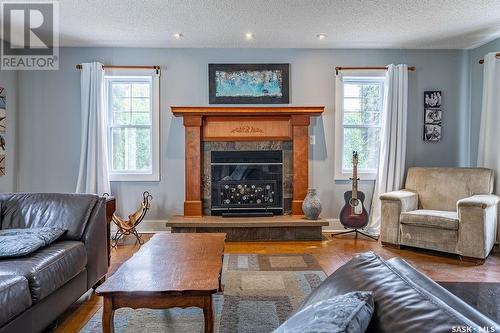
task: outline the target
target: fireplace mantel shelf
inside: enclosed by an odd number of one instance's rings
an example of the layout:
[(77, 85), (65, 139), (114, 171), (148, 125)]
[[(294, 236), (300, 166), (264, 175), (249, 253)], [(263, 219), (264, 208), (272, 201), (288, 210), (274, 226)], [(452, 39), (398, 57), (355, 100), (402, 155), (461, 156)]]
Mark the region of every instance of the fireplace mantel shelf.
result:
[(171, 106), (172, 113), (176, 116), (229, 116), (233, 115), (246, 116), (284, 116), (299, 115), (320, 116), (324, 111), (324, 106), (262, 106), (240, 107), (205, 106)]

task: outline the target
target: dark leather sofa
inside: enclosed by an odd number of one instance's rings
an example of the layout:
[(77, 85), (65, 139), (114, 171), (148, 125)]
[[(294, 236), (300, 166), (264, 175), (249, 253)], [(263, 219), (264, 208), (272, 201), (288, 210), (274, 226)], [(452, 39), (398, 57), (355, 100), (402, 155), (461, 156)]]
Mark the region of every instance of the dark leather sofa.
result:
[(308, 296), (298, 308), (296, 312), (311, 304), (326, 299), (352, 291), (361, 290), (372, 291), (374, 294), (375, 310), (369, 325), (367, 332), (393, 333), (414, 332), (439, 333), (464, 332), (500, 332), (500, 325), (479, 312), (415, 269), (405, 261), (399, 258), (394, 258), (386, 261), (373, 253), (367, 252), (355, 257), (328, 277), (323, 283)]
[(16, 193), (12, 194), (0, 194), (0, 225), (2, 229), (43, 227), (59, 227), (67, 230), (60, 240), (25, 257), (0, 259), (0, 333), (15, 332), (40, 332), (59, 316), (73, 303), (102, 279), (107, 271), (107, 258), (105, 204), (105, 199), (94, 195), (80, 194), (65, 194)]

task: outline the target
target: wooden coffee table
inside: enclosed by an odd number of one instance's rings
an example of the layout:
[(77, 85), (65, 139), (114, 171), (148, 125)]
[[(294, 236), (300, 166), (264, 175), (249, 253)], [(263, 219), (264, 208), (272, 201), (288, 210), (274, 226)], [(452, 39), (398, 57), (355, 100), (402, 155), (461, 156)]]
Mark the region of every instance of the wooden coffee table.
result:
[(102, 285), (97, 288), (96, 293), (104, 298), (103, 314), (102, 321), (103, 332), (108, 333), (114, 332), (113, 316), (116, 309), (123, 307), (161, 309), (176, 307), (199, 307), (203, 309), (205, 325), (205, 332), (213, 332), (214, 326), (214, 317), (212, 303), (212, 295), (221, 289), (221, 281), (222, 259), (224, 247), (225, 233), (213, 233), (207, 234), (199, 233), (193, 234), (185, 233), (183, 234), (158, 234), (154, 236), (136, 253), (127, 261), (109, 278)]

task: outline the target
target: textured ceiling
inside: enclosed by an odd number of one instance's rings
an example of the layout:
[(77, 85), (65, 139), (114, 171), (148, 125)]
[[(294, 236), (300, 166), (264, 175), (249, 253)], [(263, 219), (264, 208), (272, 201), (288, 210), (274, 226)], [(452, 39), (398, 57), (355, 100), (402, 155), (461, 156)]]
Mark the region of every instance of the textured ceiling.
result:
[[(500, 0), (397, 0), (375, 1), (346, 0), (147, 0), (60, 0), (61, 46), (139, 46), (162, 47), (218, 47), (337, 48), (471, 48), (500, 36)], [(253, 41), (247, 41), (244, 36), (247, 31), (256, 35)], [(316, 38), (317, 33), (325, 33), (328, 37), (322, 41)], [(185, 36), (176, 41), (173, 36), (178, 31)]]

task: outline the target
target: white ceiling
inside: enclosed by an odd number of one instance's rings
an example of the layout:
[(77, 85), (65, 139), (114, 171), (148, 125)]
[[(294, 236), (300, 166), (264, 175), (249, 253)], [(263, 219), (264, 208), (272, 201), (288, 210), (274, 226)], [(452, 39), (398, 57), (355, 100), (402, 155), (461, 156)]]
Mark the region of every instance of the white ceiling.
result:
[[(62, 46), (120, 46), (165, 47), (216, 47), (231, 48), (235, 47), (278, 48), (470, 48), (500, 37), (500, 0), (370, 0), (171, 0), (60, 0), (60, 29)], [(255, 33), (254, 41), (244, 40), (247, 32)], [(316, 38), (317, 33), (325, 33), (328, 37), (322, 41)], [(178, 41), (173, 36), (175, 32), (180, 32), (185, 36)]]

